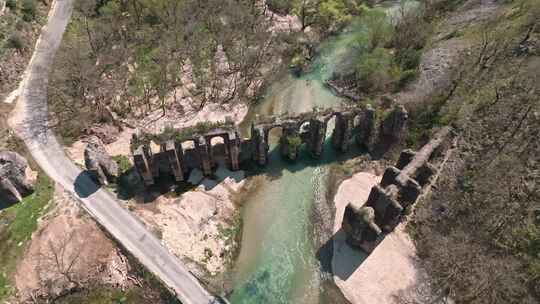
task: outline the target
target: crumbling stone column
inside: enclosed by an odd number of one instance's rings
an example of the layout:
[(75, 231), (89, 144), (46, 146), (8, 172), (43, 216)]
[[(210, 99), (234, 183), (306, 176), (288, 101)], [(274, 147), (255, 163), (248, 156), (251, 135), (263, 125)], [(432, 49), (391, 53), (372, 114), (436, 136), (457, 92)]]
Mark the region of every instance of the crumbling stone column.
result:
[(307, 143), (308, 149), (310, 153), (314, 158), (318, 158), (322, 155), (323, 151), (324, 144), (326, 137), (327, 124), (325, 120), (319, 117), (311, 118), (309, 125), (309, 138)]
[(403, 169), (412, 161), (416, 154), (417, 153), (410, 149), (406, 149), (401, 152), (397, 163), (396, 164), (397, 169), (401, 170)]
[(373, 133), (375, 122), (375, 112), (371, 105), (368, 104), (365, 109), (360, 118), (359, 125), (357, 126), (358, 132), (356, 136), (356, 140), (358, 145), (365, 147), (369, 149), (372, 135)]
[(195, 142), (196, 149), (199, 157), (201, 168), (202, 171), (204, 176), (210, 176), (213, 174), (212, 169), (212, 163), (211, 154), (209, 150), (209, 143), (207, 143), (204, 137), (200, 135)]
[(399, 193), (398, 189), (395, 185), (391, 185), (383, 189), (380, 185), (375, 185), (371, 191), (366, 206), (374, 208), (375, 214), (375, 221), (377, 225), (387, 232), (392, 231), (399, 222), (401, 214), (404, 209), (401, 204), (397, 201)]
[(264, 129), (262, 126), (258, 126), (252, 125), (251, 133), (252, 137), (251, 140), (254, 147), (254, 152), (253, 157), (257, 164), (262, 166), (267, 164), (268, 160), (268, 156), (269, 146), (266, 140)]
[(110, 156), (107, 152), (104, 145), (100, 139), (94, 136), (87, 139), (87, 145), (84, 152), (84, 159), (86, 168), (99, 184), (106, 185), (110, 182), (113, 182), (118, 176), (118, 165)]
[(395, 184), (396, 184), (396, 178), (400, 173), (400, 169), (399, 171), (396, 167), (390, 166), (385, 171), (381, 180), (380, 186), (384, 188), (390, 185)]
[(408, 178), (405, 182), (398, 180), (400, 188), (399, 197), (401, 203), (404, 209), (415, 203), (421, 193), (422, 188), (418, 182), (411, 178)]
[(388, 114), (381, 124), (381, 135), (386, 137), (390, 137), (396, 139), (400, 138), (404, 129), (405, 129), (406, 123), (408, 119), (408, 113), (402, 105), (398, 105)]
[(419, 168), (415, 178), (416, 181), (423, 187), (429, 183), (437, 171), (437, 169), (433, 165), (428, 162), (423, 166)]
[(371, 252), (375, 248), (378, 236), (382, 233), (381, 229), (375, 222), (375, 211), (370, 207), (364, 207), (358, 208), (350, 204), (346, 206), (342, 227), (346, 235), (346, 242), (352, 247), (359, 248), (367, 252)]
[(334, 147), (342, 152), (346, 152), (348, 149), (350, 141), (352, 137), (352, 133), (354, 126), (354, 117), (351, 113), (345, 112), (336, 116), (336, 123), (334, 131), (332, 137), (332, 142)]
[(154, 178), (151, 169), (151, 158), (148, 158), (143, 145), (140, 145), (133, 153), (133, 158), (136, 170), (142, 178), (145, 186), (149, 186), (154, 184)]
[(229, 155), (230, 169), (233, 171), (238, 171), (240, 168), (240, 163), (239, 159), (241, 147), (240, 148), (241, 140), (237, 132), (231, 132), (229, 135), (229, 145), (228, 149), (229, 151)]
[(296, 160), (298, 156), (299, 150), (301, 143), (294, 142), (290, 142), (291, 138), (300, 139), (298, 132), (297, 126), (290, 124), (286, 124), (288, 125), (283, 125), (282, 135), (280, 139), (280, 152), (283, 157), (286, 157), (291, 160)]
[(182, 163), (182, 150), (181, 145), (172, 140), (168, 140), (165, 145), (165, 150), (164, 152), (167, 156), (168, 162), (171, 170), (176, 181), (179, 182), (184, 180), (184, 175)]

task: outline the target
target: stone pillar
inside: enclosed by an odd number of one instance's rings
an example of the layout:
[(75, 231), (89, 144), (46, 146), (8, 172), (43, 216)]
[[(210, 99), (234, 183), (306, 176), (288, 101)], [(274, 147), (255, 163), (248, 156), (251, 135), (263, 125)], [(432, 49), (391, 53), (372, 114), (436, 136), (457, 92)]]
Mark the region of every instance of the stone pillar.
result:
[(402, 105), (398, 105), (388, 114), (381, 124), (381, 133), (383, 136), (390, 137), (396, 139), (400, 138), (404, 129), (405, 129), (406, 123), (408, 119), (408, 113)]
[(370, 144), (373, 133), (375, 121), (375, 112), (371, 105), (368, 104), (362, 115), (361, 115), (358, 127), (358, 133), (356, 137), (357, 144), (363, 147), (370, 148)]
[(286, 157), (291, 160), (296, 160), (298, 156), (301, 143), (291, 143), (289, 138), (297, 138), (301, 140), (298, 133), (296, 126), (287, 124), (288, 125), (283, 125), (282, 135), (280, 139), (280, 152), (283, 157)]
[(395, 185), (391, 185), (383, 189), (381, 186), (377, 185), (372, 188), (372, 192), (366, 204), (366, 206), (373, 208), (375, 213), (375, 223), (385, 231), (390, 233), (399, 222), (403, 208), (397, 200), (399, 192), (397, 187)]
[(236, 131), (234, 132), (230, 132), (229, 135), (229, 148), (228, 146), (229, 154), (230, 170), (234, 171), (238, 171), (240, 168), (239, 162), (240, 150), (241, 150), (240, 145), (241, 140), (238, 133)]
[(309, 138), (307, 143), (308, 149), (310, 153), (314, 158), (318, 158), (322, 155), (323, 151), (324, 144), (326, 137), (327, 124), (324, 119), (318, 117), (310, 120), (309, 127)]
[(196, 150), (198, 154), (202, 171), (204, 176), (211, 176), (213, 172), (212, 171), (212, 162), (210, 153), (209, 148), (209, 146), (204, 137), (200, 136), (202, 137), (197, 138), (196, 143)]
[(154, 156), (149, 145), (143, 145), (142, 148), (143, 153), (147, 161), (147, 163), (149, 167), (150, 172), (154, 178), (158, 177), (159, 175), (159, 162), (154, 161)]
[(380, 186), (384, 188), (390, 185), (395, 184), (396, 184), (396, 177), (400, 174), (400, 170), (395, 167), (391, 166), (386, 169), (381, 180), (380, 185)]
[(422, 187), (423, 187), (429, 183), (431, 183), (430, 182), (437, 171), (436, 167), (432, 165), (432, 164), (428, 162), (423, 166), (418, 169), (415, 179), (420, 185)]
[(168, 140), (165, 144), (165, 149), (164, 153), (166, 153), (170, 168), (176, 181), (179, 182), (184, 180), (184, 174), (182, 164), (182, 154), (181, 145), (177, 144), (174, 140)]
[(251, 140), (254, 147), (253, 150), (254, 151), (253, 158), (256, 163), (262, 166), (267, 164), (268, 160), (268, 152), (269, 148), (268, 144), (266, 140), (264, 129), (262, 126), (258, 126), (252, 125), (251, 133), (252, 137)]
[(399, 182), (400, 190), (399, 196), (401, 204), (402, 204), (403, 208), (406, 208), (415, 203), (417, 199), (421, 193), (421, 189), (422, 189), (419, 183), (413, 179), (409, 177), (405, 183)]
[(342, 113), (336, 117), (336, 123), (332, 138), (333, 147), (345, 153), (348, 149), (350, 141), (352, 137), (352, 133), (354, 126), (354, 118), (352, 113)]
[(149, 151), (143, 147), (145, 146), (139, 146), (133, 153), (133, 158), (136, 170), (142, 178), (145, 186), (149, 186), (154, 184), (154, 178), (152, 173), (151, 164), (151, 159), (147, 158), (147, 154), (144, 150)]
[(401, 152), (397, 163), (396, 166), (399, 170), (402, 170), (403, 169), (412, 161), (416, 154), (417, 153), (410, 149), (406, 149)]
[(352, 248), (359, 248), (369, 253), (376, 247), (378, 237), (382, 232), (378, 225), (375, 222), (375, 211), (370, 207), (365, 207), (357, 208), (351, 204), (346, 207), (342, 227), (346, 234), (346, 241)]

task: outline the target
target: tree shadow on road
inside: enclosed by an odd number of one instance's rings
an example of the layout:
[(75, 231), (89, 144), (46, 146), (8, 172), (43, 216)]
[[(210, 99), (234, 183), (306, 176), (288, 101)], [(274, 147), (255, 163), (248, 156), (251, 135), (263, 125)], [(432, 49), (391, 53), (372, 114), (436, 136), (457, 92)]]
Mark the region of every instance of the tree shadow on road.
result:
[(74, 189), (77, 195), (82, 198), (86, 198), (90, 196), (96, 192), (100, 189), (100, 186), (96, 183), (91, 174), (87, 171), (83, 171), (76, 177), (74, 185)]

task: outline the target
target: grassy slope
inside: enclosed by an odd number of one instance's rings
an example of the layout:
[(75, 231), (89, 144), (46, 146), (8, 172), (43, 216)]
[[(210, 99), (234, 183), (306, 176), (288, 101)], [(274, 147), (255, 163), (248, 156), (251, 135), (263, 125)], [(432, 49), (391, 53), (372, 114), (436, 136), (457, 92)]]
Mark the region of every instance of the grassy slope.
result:
[(45, 211), (47, 205), (51, 200), (53, 196), (54, 188), (52, 183), (46, 175), (40, 173), (35, 188), (35, 192), (31, 195), (27, 197), (20, 203), (16, 204), (5, 210), (0, 214), (0, 221), (2, 224), (0, 227), (0, 255), (2, 259), (0, 266), (0, 300), (4, 299), (13, 292), (13, 288), (10, 282), (11, 276), (15, 270), (18, 259), (22, 256), (27, 243), (37, 226), (37, 220)]
[(505, 13), (489, 24), (469, 29), (464, 35), (478, 44), (462, 64), (456, 90), (451, 95), (426, 109), (422, 127), (429, 128), (451, 122), (460, 136), (459, 151), (446, 169), (431, 200), (419, 204), (412, 226), (420, 255), (441, 291), (449, 294), (459, 303), (538, 303), (540, 288), (540, 150), (538, 142), (540, 127), (538, 116), (540, 109), (540, 44), (540, 0), (526, 0), (509, 3)]

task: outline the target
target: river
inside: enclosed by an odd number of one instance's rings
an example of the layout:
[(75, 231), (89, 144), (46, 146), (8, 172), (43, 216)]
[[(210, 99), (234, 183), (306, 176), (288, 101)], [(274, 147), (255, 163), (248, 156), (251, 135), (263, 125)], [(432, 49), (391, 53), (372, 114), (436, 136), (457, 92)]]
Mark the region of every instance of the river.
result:
[[(257, 188), (243, 203), (242, 215), (244, 228), (241, 243), (241, 249), (235, 266), (234, 281), (234, 291), (230, 299), (233, 304), (255, 303), (283, 304), (287, 303), (302, 304), (328, 304), (336, 302), (321, 299), (321, 292), (324, 288), (322, 282), (319, 262), (316, 258), (316, 251), (311, 220), (314, 204), (325, 201), (329, 164), (338, 157), (328, 142), (333, 127), (329, 124), (327, 142), (321, 160), (314, 160), (303, 150), (295, 164), (282, 159), (275, 148), (278, 134), (271, 132), (271, 150), (269, 164), (259, 176), (264, 180)], [(309, 72), (300, 77), (295, 77), (288, 73), (284, 73), (281, 78), (270, 86), (261, 102), (252, 108), (243, 126), (248, 125), (256, 115), (267, 116), (285, 113), (298, 113), (310, 111), (315, 107), (326, 108), (339, 106), (345, 101), (334, 95), (323, 84), (335, 70), (348, 65), (348, 53), (354, 49), (355, 37), (363, 28), (359, 26), (353, 26), (341, 34), (327, 40), (321, 45), (319, 54), (312, 64)], [(397, 2), (383, 7), (393, 11)]]

